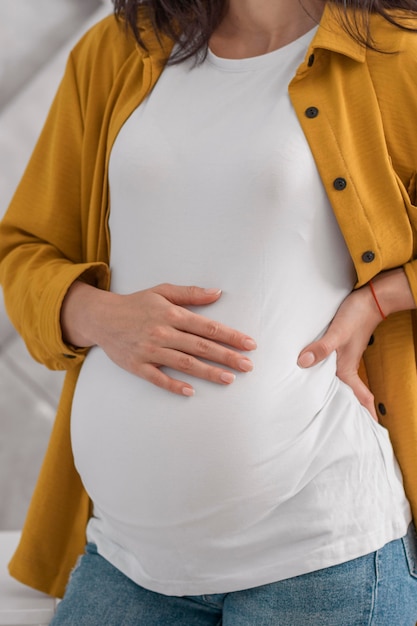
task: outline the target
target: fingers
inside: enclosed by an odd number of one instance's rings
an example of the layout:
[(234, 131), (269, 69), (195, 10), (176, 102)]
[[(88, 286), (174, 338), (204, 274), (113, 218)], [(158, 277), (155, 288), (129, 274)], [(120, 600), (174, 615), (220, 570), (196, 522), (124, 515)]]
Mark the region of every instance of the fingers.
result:
[[(167, 390), (168, 392), (187, 397), (192, 397), (195, 395), (195, 391), (193, 387), (187, 383), (178, 379), (171, 378), (164, 372), (155, 366), (147, 365), (144, 370), (139, 376), (145, 380), (160, 388)], [(199, 377), (207, 380), (207, 378), (203, 376)], [(221, 381), (212, 381), (216, 383)], [(231, 380), (228, 384), (233, 381)]]
[(226, 385), (231, 384), (236, 378), (235, 374), (224, 369), (201, 360), (189, 354), (183, 352), (170, 349), (161, 351), (161, 359), (165, 366), (177, 371), (182, 372), (191, 376), (209, 381), (214, 383)]
[[(159, 354), (161, 362), (163, 362), (164, 366), (189, 375), (198, 378), (221, 385), (229, 385), (234, 382), (236, 375), (230, 372), (201, 361), (189, 354), (173, 350), (162, 350)], [(136, 373), (132, 367), (131, 371), (136, 374), (155, 385), (173, 393), (190, 397), (194, 396), (194, 388), (190, 385), (178, 379), (175, 379), (169, 376), (162, 370), (159, 364), (148, 363), (139, 366)], [(252, 363), (249, 368), (252, 369)]]
[(143, 371), (141, 372), (140, 377), (158, 387), (166, 390), (177, 395), (181, 395), (187, 397), (192, 397), (195, 393), (192, 386), (179, 380), (170, 377), (156, 366), (154, 365), (148, 364), (143, 367)]
[[(239, 350), (250, 351), (255, 350), (257, 346), (255, 340), (244, 333), (238, 331), (218, 322), (189, 311), (181, 306), (174, 307), (167, 313), (168, 317), (167, 322), (174, 328), (190, 335), (210, 341), (213, 348), (213, 344), (224, 344)], [(207, 342), (203, 341), (200, 345), (201, 352), (200, 356), (205, 356), (204, 352), (207, 347)]]
[(357, 373), (345, 374), (342, 372), (337, 372), (338, 377), (350, 387), (361, 405), (365, 407), (369, 412), (374, 420), (378, 422), (378, 419), (375, 407), (374, 396), (368, 388), (362, 381)]
[(172, 307), (167, 313), (166, 322), (172, 327), (217, 343), (222, 343), (240, 350), (250, 351), (258, 348), (255, 340), (247, 335), (218, 322), (189, 311), (184, 306), (195, 306), (213, 303), (219, 299), (222, 293), (220, 289), (206, 289), (194, 286), (178, 286), (166, 283), (158, 286), (152, 290), (177, 306)]
[(168, 283), (164, 283), (153, 288), (153, 292), (160, 294), (172, 303), (182, 306), (197, 306), (211, 303), (215, 301), (220, 297), (222, 292), (221, 289), (213, 288), (203, 288), (195, 286), (179, 286)]
[[(188, 333), (182, 333), (177, 330), (177, 334), (173, 336), (172, 341), (167, 347), (179, 349), (181, 354), (189, 355), (231, 368), (237, 371), (244, 372), (250, 372), (253, 368), (253, 364), (251, 360), (239, 352), (234, 351), (222, 344), (205, 338)], [(187, 369), (182, 369), (179, 371), (187, 371)]]
[(180, 372), (221, 385), (228, 385), (234, 382), (236, 375), (228, 369), (219, 366), (224, 365), (237, 371), (244, 373), (252, 371), (254, 365), (250, 359), (226, 347), (193, 335), (176, 331), (175, 334), (165, 337), (164, 346), (148, 345), (144, 346), (147, 364), (140, 360), (135, 364), (131, 363), (130, 370), (145, 379), (172, 392), (190, 396), (194, 393), (192, 386), (171, 378), (161, 371), (160, 367), (168, 367), (176, 371)]

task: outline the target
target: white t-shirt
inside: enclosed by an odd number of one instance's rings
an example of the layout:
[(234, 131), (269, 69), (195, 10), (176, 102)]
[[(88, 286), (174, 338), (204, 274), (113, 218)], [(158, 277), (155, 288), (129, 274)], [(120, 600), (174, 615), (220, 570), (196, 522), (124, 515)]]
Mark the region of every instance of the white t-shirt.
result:
[(253, 373), (239, 374), (231, 386), (222, 386), (169, 372), (192, 383), (197, 392), (193, 398), (175, 396), (117, 367), (98, 347), (91, 350), (83, 366), (72, 407), (72, 441), (76, 465), (96, 510), (87, 532), (101, 554), (140, 585), (160, 593), (181, 595), (227, 592), (268, 583), (332, 565), (366, 554), (405, 534), (411, 516), (387, 432), (371, 418), (347, 386), (335, 376), (335, 355), (308, 371), (297, 367), (298, 352), (323, 332), (355, 282), (354, 269), (287, 92), (287, 86), (306, 51), (312, 32), (285, 47), (264, 56), (240, 60), (217, 59), (211, 52), (200, 66), (189, 62), (166, 68), (152, 93), (124, 124), (113, 147), (109, 169), (112, 291), (126, 294), (165, 282), (223, 288), (219, 302), (195, 310), (256, 338)]

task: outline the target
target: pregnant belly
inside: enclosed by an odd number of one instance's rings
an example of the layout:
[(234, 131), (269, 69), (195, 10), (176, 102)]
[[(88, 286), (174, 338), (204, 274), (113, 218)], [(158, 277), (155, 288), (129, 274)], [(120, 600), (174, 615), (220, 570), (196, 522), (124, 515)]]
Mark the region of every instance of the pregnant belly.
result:
[[(220, 511), (230, 509), (230, 503), (240, 516), (245, 508), (249, 517), (254, 500), (258, 501), (257, 511), (276, 505), (279, 500), (287, 499), (303, 486), (305, 466), (299, 459), (313, 459), (322, 444), (318, 443), (325, 415), (317, 416), (335, 392), (338, 382), (334, 375), (334, 363), (330, 362), (307, 372), (296, 367), (283, 386), (274, 384), (273, 377), (267, 377), (260, 367), (249, 375), (239, 375), (233, 385), (225, 387), (202, 381), (196, 382), (196, 395), (192, 398), (179, 397), (157, 388), (119, 368), (97, 347), (90, 351), (82, 369), (73, 403), (71, 430), (75, 462), (86, 489), (94, 503), (110, 516), (128, 524), (152, 525), (168, 517), (173, 524), (183, 524), (187, 519), (215, 515), (218, 520)], [(333, 424), (325, 428), (332, 432), (337, 420), (333, 419)]]

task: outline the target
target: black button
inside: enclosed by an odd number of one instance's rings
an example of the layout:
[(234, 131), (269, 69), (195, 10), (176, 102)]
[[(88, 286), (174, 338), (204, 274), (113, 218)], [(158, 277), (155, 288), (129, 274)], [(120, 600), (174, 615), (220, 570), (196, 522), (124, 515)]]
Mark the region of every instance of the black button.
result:
[(383, 403), (379, 403), (378, 406), (378, 410), (381, 415), (385, 416), (387, 412), (386, 409), (385, 405)]
[(374, 344), (375, 338), (373, 334), (370, 337), (369, 341), (368, 342), (368, 346), (372, 346)]
[(308, 59), (308, 67), (311, 67), (314, 63), (315, 58), (314, 54), (311, 54)]
[(306, 117), (312, 119), (317, 117), (319, 113), (319, 112), (318, 108), (311, 106), (313, 107), (308, 107), (305, 111), (305, 113)]
[(362, 258), (363, 262), (367, 263), (371, 263), (375, 258), (375, 253), (371, 251), (366, 251), (366, 252), (362, 254)]
[(63, 354), (63, 357), (69, 359), (75, 359), (76, 357), (75, 355), (71, 354)]
[(340, 177), (339, 177), (334, 180), (333, 185), (336, 190), (341, 191), (345, 189), (347, 185), (347, 182), (344, 178)]

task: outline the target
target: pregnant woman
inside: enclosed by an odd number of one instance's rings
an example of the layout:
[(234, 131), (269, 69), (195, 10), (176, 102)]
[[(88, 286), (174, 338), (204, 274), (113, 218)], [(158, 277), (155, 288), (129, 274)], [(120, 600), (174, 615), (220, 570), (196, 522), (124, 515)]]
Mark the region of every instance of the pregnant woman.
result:
[(34, 358), (52, 368), (68, 370), (54, 430), (11, 573), (22, 581), (63, 598), (52, 625), (142, 626), (305, 626), (413, 626), (417, 620), (416, 537), (412, 519), (417, 510), (417, 387), (414, 334), (417, 287), (416, 232), (417, 112), (417, 2), (243, 0), (115, 1), (114, 14), (94, 26), (73, 49), (61, 84), (37, 146), (0, 229), (0, 275), (9, 312)]

